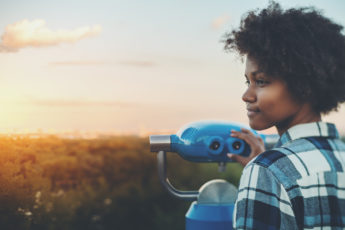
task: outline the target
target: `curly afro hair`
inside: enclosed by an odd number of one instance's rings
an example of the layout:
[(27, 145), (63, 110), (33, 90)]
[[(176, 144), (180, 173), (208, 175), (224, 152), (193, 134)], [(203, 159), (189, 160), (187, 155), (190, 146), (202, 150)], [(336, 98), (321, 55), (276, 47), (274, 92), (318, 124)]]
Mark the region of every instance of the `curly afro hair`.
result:
[(239, 28), (225, 35), (225, 50), (230, 51), (236, 51), (242, 56), (246, 55), (255, 60), (261, 70), (269, 76), (282, 79), (286, 83), (289, 90), (296, 100), (310, 103), (314, 111), (321, 114), (326, 114), (333, 110), (337, 110), (340, 104), (345, 101), (345, 37), (342, 33), (343, 27), (333, 22), (329, 19), (323, 16), (320, 11), (310, 7), (283, 10), (278, 3), (271, 1), (266, 9), (250, 11), (243, 17)]

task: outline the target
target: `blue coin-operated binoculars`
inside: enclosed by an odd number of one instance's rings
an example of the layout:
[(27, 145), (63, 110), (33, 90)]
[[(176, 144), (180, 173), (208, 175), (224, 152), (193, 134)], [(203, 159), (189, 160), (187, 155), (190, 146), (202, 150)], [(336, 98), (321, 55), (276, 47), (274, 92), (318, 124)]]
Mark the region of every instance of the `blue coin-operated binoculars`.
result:
[(161, 182), (170, 194), (178, 198), (185, 200), (193, 201), (186, 215), (186, 230), (209, 230), (232, 229), (232, 218), (234, 205), (237, 195), (237, 187), (224, 180), (212, 180), (206, 183), (197, 191), (182, 191), (177, 189), (172, 186), (167, 177), (166, 168), (166, 152), (174, 152), (181, 156), (183, 159), (194, 162), (215, 162), (219, 164), (220, 171), (224, 171), (227, 162), (233, 161), (227, 157), (227, 153), (238, 154), (242, 156), (249, 156), (251, 150), (249, 145), (241, 139), (235, 138), (230, 136), (231, 130), (239, 131), (243, 128), (249, 129), (256, 135), (260, 135), (267, 147), (278, 140), (278, 135), (267, 135), (259, 134), (255, 131), (243, 125), (237, 123), (216, 121), (201, 121), (188, 124), (179, 130), (177, 134), (169, 135), (154, 135), (150, 136), (150, 142), (151, 152), (158, 152), (158, 173)]

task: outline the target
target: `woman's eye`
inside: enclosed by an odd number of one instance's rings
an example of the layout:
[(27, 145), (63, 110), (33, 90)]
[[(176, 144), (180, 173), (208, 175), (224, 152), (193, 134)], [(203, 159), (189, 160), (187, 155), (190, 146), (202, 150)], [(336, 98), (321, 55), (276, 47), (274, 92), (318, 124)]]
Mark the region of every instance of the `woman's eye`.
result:
[(245, 83), (248, 87), (250, 85), (250, 81), (248, 80), (246, 80)]
[(261, 79), (257, 80), (256, 81), (256, 85), (261, 86), (263, 86), (267, 84), (268, 82), (264, 80), (259, 80)]

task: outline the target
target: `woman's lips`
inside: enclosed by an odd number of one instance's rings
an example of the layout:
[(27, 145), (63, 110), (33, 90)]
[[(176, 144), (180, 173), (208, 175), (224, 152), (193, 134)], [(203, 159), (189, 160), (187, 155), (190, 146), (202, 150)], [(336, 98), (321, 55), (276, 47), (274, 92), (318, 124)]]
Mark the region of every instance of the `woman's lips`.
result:
[(261, 110), (255, 109), (247, 108), (247, 116), (250, 117), (257, 115), (260, 111)]

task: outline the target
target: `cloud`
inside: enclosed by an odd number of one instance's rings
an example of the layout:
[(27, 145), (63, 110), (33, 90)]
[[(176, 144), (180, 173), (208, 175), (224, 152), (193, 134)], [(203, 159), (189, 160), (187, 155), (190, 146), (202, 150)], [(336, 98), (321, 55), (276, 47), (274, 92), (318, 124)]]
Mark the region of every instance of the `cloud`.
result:
[(126, 108), (133, 107), (137, 107), (138, 105), (134, 103), (129, 102), (113, 101), (102, 101), (80, 100), (76, 100), (54, 99), (43, 99), (31, 98), (29, 97), (22, 101), (19, 101), (19, 103), (24, 104), (28, 104), (37, 106), (50, 107), (85, 107), (96, 106), (115, 107)]
[(57, 66), (84, 66), (99, 65), (103, 65), (108, 64), (108, 62), (102, 61), (84, 60), (85, 61), (79, 60), (81, 61), (67, 61), (53, 62), (49, 63), (50, 65)]
[(53, 66), (83, 66), (100, 65), (104, 65), (108, 64), (113, 65), (113, 64), (120, 65), (135, 67), (152, 67), (157, 65), (157, 63), (152, 61), (140, 60), (125, 60), (113, 62), (111, 61), (106, 61), (88, 60), (76, 60), (72, 61), (61, 61), (48, 63)]
[(147, 61), (133, 60), (129, 60), (127, 61), (122, 61), (118, 62), (119, 64), (124, 65), (132, 66), (141, 67), (151, 67), (156, 65), (156, 63), (151, 61)]
[(212, 28), (217, 30), (218, 29), (219, 29), (226, 23), (230, 20), (230, 16), (226, 14), (224, 15), (223, 15), (213, 20), (211, 26)]
[(2, 42), (0, 45), (0, 52), (15, 52), (22, 48), (30, 47), (54, 46), (63, 43), (74, 43), (82, 39), (98, 35), (102, 31), (101, 26), (97, 25), (93, 26), (92, 27), (88, 26), (77, 28), (73, 30), (58, 30), (54, 31), (46, 27), (46, 23), (44, 20), (38, 19), (30, 21), (26, 19), (6, 26), (5, 31), (2, 35)]
[(16, 52), (19, 51), (15, 48), (5, 46), (2, 44), (0, 44), (0, 53), (11, 52)]

